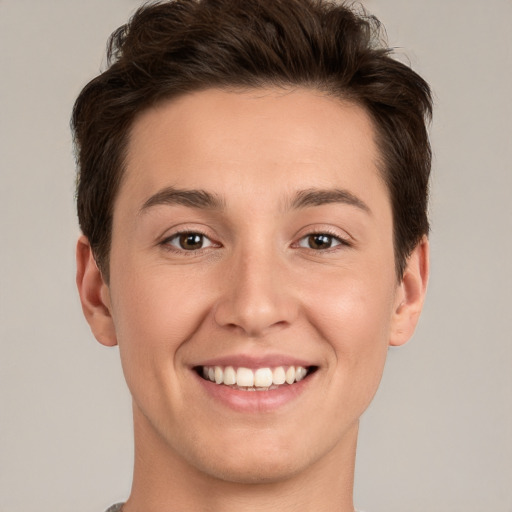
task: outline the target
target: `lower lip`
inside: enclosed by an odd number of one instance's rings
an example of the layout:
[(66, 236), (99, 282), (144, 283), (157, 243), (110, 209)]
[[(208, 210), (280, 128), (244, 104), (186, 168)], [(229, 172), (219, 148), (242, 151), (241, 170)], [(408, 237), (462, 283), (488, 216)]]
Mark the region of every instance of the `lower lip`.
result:
[(246, 391), (235, 389), (225, 385), (215, 383), (204, 379), (194, 372), (196, 377), (209, 397), (238, 412), (253, 413), (269, 412), (280, 408), (293, 401), (298, 398), (307, 388), (316, 374), (311, 374), (304, 379), (291, 385), (286, 384), (282, 385), (275, 389), (264, 391)]

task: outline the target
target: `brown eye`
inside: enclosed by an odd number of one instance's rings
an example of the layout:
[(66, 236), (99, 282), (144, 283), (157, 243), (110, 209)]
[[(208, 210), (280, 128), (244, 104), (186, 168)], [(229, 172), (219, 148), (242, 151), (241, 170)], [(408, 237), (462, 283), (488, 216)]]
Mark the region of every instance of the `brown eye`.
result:
[(188, 250), (196, 250), (202, 248), (203, 244), (203, 236), (199, 234), (195, 233), (184, 233), (179, 236), (179, 244), (181, 249)]
[(186, 251), (194, 251), (209, 247), (213, 245), (209, 238), (204, 235), (200, 233), (194, 232), (182, 232), (184, 233), (179, 233), (171, 237), (164, 241), (164, 244), (172, 246), (174, 249)]
[(344, 241), (332, 235), (324, 233), (313, 233), (302, 238), (299, 242), (299, 246), (315, 250), (326, 250), (339, 245), (344, 244)]
[(316, 234), (308, 236), (308, 246), (312, 249), (329, 249), (332, 245), (332, 237), (327, 235), (321, 234)]

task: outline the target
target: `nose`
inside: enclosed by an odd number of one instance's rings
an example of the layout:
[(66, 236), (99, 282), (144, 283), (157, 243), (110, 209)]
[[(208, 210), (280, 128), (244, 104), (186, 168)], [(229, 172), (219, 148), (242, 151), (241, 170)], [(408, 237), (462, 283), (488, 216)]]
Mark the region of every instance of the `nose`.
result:
[(288, 326), (296, 319), (298, 312), (298, 304), (294, 297), (292, 284), (286, 277), (285, 265), (278, 256), (268, 251), (261, 251), (257, 253), (253, 250), (233, 257), (227, 264), (230, 268), (224, 274), (220, 288), (220, 293), (215, 309), (215, 320), (218, 325), (242, 332), (248, 337), (261, 337), (270, 331)]

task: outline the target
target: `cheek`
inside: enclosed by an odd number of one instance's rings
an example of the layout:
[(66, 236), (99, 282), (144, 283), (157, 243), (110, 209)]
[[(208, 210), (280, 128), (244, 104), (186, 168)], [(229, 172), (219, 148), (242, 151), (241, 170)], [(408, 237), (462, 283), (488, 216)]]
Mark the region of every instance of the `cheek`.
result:
[(203, 314), (203, 310), (208, 300), (208, 288), (205, 284), (205, 278), (196, 272), (192, 273), (190, 269), (175, 271), (165, 264), (149, 265), (135, 262), (125, 267), (131, 270), (112, 274), (112, 285), (113, 305), (116, 327), (121, 343), (136, 343), (154, 347), (169, 348), (186, 339), (192, 334), (198, 319)]
[(172, 394), (173, 384), (176, 377), (177, 357), (181, 346), (191, 338), (207, 312), (208, 293), (193, 293), (194, 283), (177, 274), (170, 276), (163, 266), (159, 268), (148, 268), (137, 274), (131, 273), (128, 280), (124, 275), (117, 279), (115, 274), (112, 275), (112, 303), (114, 320), (124, 374), (129, 387), (136, 401), (140, 403), (150, 403), (157, 399), (156, 389), (169, 389)]
[(368, 346), (375, 346), (383, 343), (387, 345), (393, 310), (395, 288), (393, 280), (394, 276), (385, 279), (374, 275), (370, 272), (356, 274), (342, 270), (324, 278), (322, 283), (318, 276), (307, 286), (308, 294), (303, 297), (308, 304), (306, 310), (310, 312), (310, 320), (326, 339), (331, 340), (335, 347), (348, 352), (362, 350)]
[(387, 354), (393, 311), (395, 285), (393, 273), (389, 279), (379, 279), (370, 272), (366, 275), (357, 277), (340, 275), (338, 281), (331, 277), (328, 287), (316, 287), (309, 295), (309, 321), (320, 335), (323, 342), (331, 352), (333, 362), (330, 369), (330, 377), (335, 383), (332, 389), (348, 391), (340, 393), (339, 397), (345, 405), (356, 408), (361, 412), (366, 408), (376, 391), (381, 378)]

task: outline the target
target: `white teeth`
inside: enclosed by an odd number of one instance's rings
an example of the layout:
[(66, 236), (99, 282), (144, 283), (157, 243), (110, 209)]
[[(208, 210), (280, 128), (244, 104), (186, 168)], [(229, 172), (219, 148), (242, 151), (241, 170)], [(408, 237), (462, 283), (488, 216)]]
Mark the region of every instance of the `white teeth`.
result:
[(254, 387), (269, 387), (273, 384), (273, 379), (272, 370), (269, 368), (261, 368), (256, 370), (254, 374)]
[(229, 366), (227, 367), (226, 367), (224, 371), (224, 375), (223, 384), (228, 385), (232, 385), (236, 384), (236, 373), (233, 367)]
[(282, 366), (274, 369), (272, 375), (272, 383), (275, 385), (281, 385), (285, 383), (286, 381), (286, 373), (283, 367)]
[(236, 382), (238, 386), (246, 387), (250, 387), (254, 386), (254, 375), (253, 371), (247, 368), (240, 367), (242, 368), (238, 368), (236, 375)]
[(296, 382), (298, 382), (303, 379), (306, 375), (307, 374), (307, 370), (305, 368), (301, 367), (297, 367), (296, 370), (295, 378)]
[(223, 373), (224, 373), (221, 367), (217, 366), (216, 366), (214, 371), (215, 381), (218, 384), (223, 383)]
[(235, 370), (231, 365), (224, 368), (220, 366), (204, 366), (202, 369), (202, 374), (204, 378), (218, 384), (243, 388), (248, 391), (263, 391), (277, 387), (286, 383), (290, 385), (304, 379), (309, 371), (303, 366), (295, 366), (285, 367), (281, 366), (273, 368), (265, 367), (254, 370), (247, 368), (241, 367)]
[(286, 382), (289, 384), (293, 384), (293, 383), (295, 380), (295, 368), (292, 366), (288, 368), (285, 375)]

